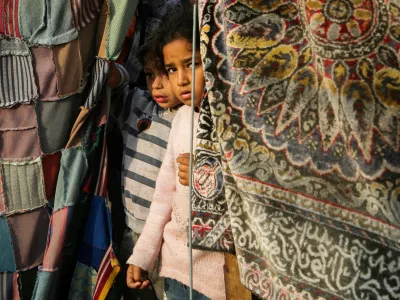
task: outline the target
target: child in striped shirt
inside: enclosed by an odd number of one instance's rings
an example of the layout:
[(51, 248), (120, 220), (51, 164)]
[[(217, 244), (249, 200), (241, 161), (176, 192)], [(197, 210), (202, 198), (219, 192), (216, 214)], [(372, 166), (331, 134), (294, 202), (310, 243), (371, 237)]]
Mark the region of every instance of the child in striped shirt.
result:
[[(126, 70), (118, 64), (114, 64), (111, 70), (108, 83), (111, 87), (118, 85), (114, 91), (114, 101), (118, 98), (123, 101), (124, 105), (123, 139), (124, 143), (122, 177), (122, 188), (126, 222), (129, 229), (125, 230), (120, 250), (120, 261), (126, 261), (132, 252), (147, 218), (155, 189), (155, 184), (166, 150), (172, 121), (181, 103), (172, 91), (168, 77), (161, 67), (160, 60), (154, 51), (156, 47), (151, 40), (140, 49), (140, 57), (142, 61), (146, 78), (147, 91), (136, 88), (128, 90), (129, 77)], [(157, 268), (149, 276), (152, 281), (156, 294), (150, 289), (139, 290), (125, 289), (124, 294), (124, 299), (156, 299), (155, 295), (159, 299), (163, 299), (163, 281), (158, 277)]]

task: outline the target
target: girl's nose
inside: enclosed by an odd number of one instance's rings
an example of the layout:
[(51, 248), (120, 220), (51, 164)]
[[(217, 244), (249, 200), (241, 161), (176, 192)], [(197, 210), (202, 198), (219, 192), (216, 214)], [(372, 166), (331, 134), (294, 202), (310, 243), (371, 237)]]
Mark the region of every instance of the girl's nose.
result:
[(178, 86), (182, 87), (185, 86), (189, 85), (190, 84), (190, 80), (188, 74), (184, 71), (178, 71), (178, 78), (177, 82)]
[(152, 88), (157, 89), (161, 89), (163, 87), (162, 80), (161, 76), (155, 76), (152, 86)]

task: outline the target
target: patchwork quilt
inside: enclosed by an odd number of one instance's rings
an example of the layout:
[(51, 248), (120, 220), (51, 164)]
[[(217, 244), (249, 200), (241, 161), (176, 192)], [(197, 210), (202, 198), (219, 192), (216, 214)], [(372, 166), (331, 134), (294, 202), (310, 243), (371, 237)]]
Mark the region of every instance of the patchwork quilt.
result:
[(92, 0), (0, 0), (0, 248), (0, 300), (27, 299), (105, 299), (120, 268), (113, 249), (111, 233), (110, 212), (106, 203), (107, 179), (107, 149), (105, 141), (107, 127), (109, 91), (105, 88), (110, 61), (118, 58), (126, 33), (135, 13), (138, 1)]

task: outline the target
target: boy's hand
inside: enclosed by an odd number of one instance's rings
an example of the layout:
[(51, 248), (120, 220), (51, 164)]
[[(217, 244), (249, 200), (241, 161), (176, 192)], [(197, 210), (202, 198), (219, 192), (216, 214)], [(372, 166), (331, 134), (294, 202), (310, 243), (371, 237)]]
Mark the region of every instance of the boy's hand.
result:
[(121, 80), (121, 74), (118, 68), (115, 64), (116, 63), (111, 63), (108, 78), (107, 85), (112, 89), (116, 88), (120, 82)]
[(148, 278), (148, 272), (135, 265), (129, 265), (127, 272), (126, 282), (128, 287), (134, 289), (142, 289), (149, 288), (151, 289), (150, 281)]
[(179, 179), (179, 181), (182, 185), (189, 186), (190, 176), (190, 153), (183, 153), (185, 154), (181, 154), (176, 160), (179, 165), (178, 167), (179, 171), (178, 173)]

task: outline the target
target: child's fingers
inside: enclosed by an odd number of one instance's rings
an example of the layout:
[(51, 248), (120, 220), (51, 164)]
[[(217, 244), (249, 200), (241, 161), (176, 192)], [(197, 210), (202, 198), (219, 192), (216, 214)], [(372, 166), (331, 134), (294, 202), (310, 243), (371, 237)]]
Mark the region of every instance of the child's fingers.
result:
[(189, 173), (188, 172), (180, 171), (178, 173), (178, 177), (182, 179), (186, 179), (186, 181), (189, 177)]
[(179, 180), (180, 184), (184, 185), (185, 186), (189, 186), (189, 180), (188, 179), (184, 179), (180, 178)]
[(134, 287), (138, 284), (135, 283), (133, 272), (134, 272), (134, 267), (133, 265), (129, 265), (127, 272), (126, 283), (129, 288), (136, 288)]
[(142, 282), (143, 278), (142, 280), (142, 274), (143, 270), (139, 267), (135, 266), (133, 268), (133, 278), (135, 282)]
[(189, 165), (190, 163), (190, 158), (188, 157), (183, 157), (179, 156), (176, 160), (176, 161), (178, 164), (182, 164)]
[(188, 165), (183, 164), (179, 164), (179, 165), (178, 167), (179, 171), (189, 173), (190, 166)]
[(143, 281), (141, 286), (140, 289), (144, 289), (149, 287), (150, 285), (150, 280), (147, 280)]
[(181, 164), (185, 164), (189, 165), (190, 163), (190, 153), (183, 153), (185, 154), (180, 154), (176, 160), (177, 162)]

